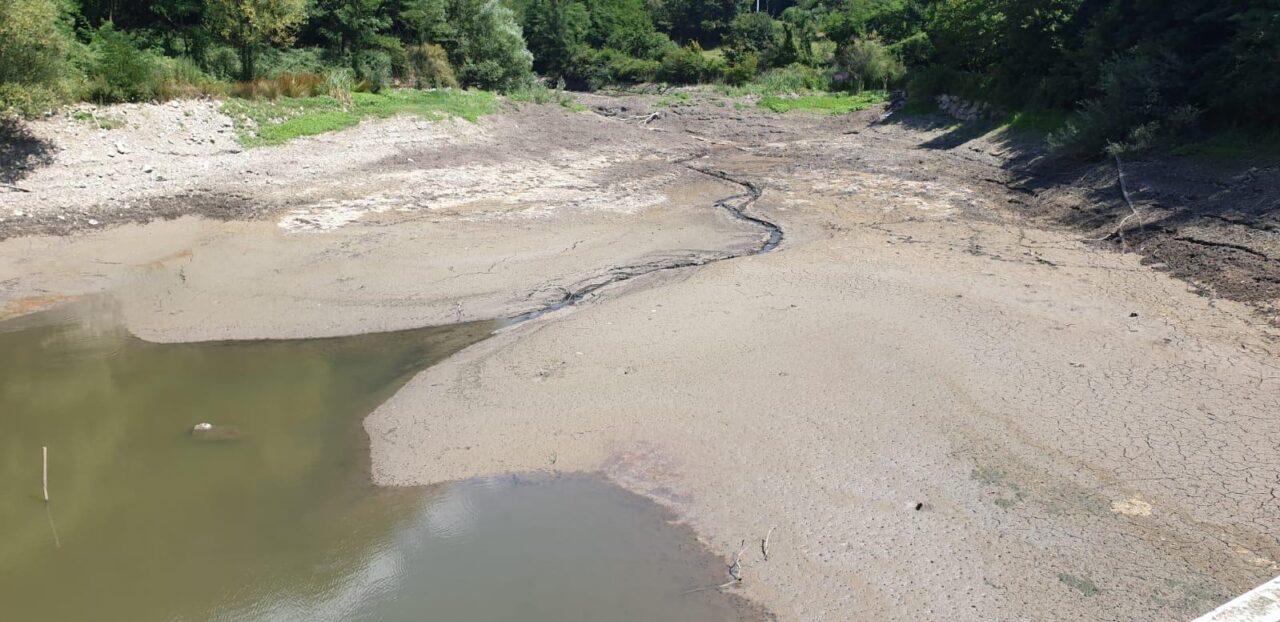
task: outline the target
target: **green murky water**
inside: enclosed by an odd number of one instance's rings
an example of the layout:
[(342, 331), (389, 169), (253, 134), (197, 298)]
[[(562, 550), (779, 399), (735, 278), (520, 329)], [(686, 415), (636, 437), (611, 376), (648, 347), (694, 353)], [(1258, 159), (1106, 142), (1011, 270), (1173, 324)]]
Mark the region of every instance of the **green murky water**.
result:
[[(724, 569), (648, 502), (592, 478), (504, 478), (419, 489), (377, 489), (368, 482), (368, 451), (360, 420), (418, 370), (486, 336), (495, 326), (484, 323), (332, 339), (163, 345), (139, 341), (117, 327), (107, 307), (82, 305), (0, 324), (0, 618), (11, 620), (154, 620), (728, 620), (760, 617), (716, 590), (686, 591), (720, 581)], [(240, 439), (215, 442), (192, 439), (191, 426), (204, 421), (239, 428)], [(41, 501), (41, 446), (49, 446), (49, 505)]]

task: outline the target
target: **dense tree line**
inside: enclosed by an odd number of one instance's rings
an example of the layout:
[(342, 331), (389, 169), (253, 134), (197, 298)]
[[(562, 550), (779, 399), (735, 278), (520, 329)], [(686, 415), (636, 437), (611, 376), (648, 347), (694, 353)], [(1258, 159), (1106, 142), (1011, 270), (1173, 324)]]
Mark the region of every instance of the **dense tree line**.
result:
[(1055, 138), (1063, 145), (1094, 152), (1106, 143), (1137, 143), (1186, 128), (1271, 127), (1280, 120), (1280, 23), (1280, 0), (463, 0), (5, 0), (0, 3), (0, 108), (28, 113), (69, 97), (121, 102), (218, 88), (218, 84), (291, 72), (326, 73), (341, 69), (373, 90), (395, 81), (416, 86), (471, 86), (494, 89), (520, 88), (539, 76), (577, 90), (644, 82), (740, 84), (765, 79), (787, 87), (832, 90), (905, 88), (918, 101), (947, 92), (1009, 110), (1075, 111), (1071, 121)]

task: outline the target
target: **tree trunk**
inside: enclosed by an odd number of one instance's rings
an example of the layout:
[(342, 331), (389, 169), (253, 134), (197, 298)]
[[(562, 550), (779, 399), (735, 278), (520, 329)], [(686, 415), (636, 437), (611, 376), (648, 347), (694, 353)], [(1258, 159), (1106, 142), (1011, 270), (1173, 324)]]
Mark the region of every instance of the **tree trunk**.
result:
[(240, 49), (241, 71), (241, 77), (243, 81), (249, 81), (253, 80), (255, 76), (254, 57), (254, 53), (253, 46), (249, 44), (241, 44)]

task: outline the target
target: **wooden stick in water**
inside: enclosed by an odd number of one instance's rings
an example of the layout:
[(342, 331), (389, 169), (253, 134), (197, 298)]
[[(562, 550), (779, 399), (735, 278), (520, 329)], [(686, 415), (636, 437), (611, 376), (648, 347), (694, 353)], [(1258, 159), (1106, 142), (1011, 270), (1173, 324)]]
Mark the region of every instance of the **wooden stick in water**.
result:
[(42, 459), (43, 467), (42, 471), (43, 493), (44, 500), (47, 504), (49, 502), (48, 483), (47, 455), (47, 445), (42, 448)]

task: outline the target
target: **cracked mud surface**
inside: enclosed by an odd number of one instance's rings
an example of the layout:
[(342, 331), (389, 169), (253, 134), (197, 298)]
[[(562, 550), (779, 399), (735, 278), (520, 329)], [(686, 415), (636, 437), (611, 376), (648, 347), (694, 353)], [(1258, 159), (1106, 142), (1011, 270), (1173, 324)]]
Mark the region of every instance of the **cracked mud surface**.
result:
[[(515, 325), (418, 376), (367, 420), (377, 482), (390, 485), (421, 484), (505, 471), (597, 471), (674, 509), (728, 565), (746, 542), (737, 590), (787, 620), (1187, 620), (1280, 572), (1280, 377), (1276, 333), (1259, 307), (1206, 296), (1196, 276), (1188, 283), (1082, 238), (1051, 211), (1032, 213), (996, 143), (975, 140), (955, 149), (932, 149), (944, 132), (880, 122), (877, 110), (846, 117), (782, 116), (695, 100), (686, 105), (656, 108), (656, 97), (582, 98), (601, 115), (532, 107), (469, 126), (429, 126), (400, 119), (274, 150), (226, 155), (228, 170), (277, 162), (279, 185), (197, 176), (197, 185), (250, 197), (255, 221), (183, 219), (65, 236), (23, 236), (0, 242), (0, 304), (10, 316), (88, 292), (107, 291), (122, 299), (131, 328), (148, 338), (169, 340), (319, 335), (521, 314), (626, 273), (628, 279), (593, 291), (582, 303)], [(732, 203), (786, 231), (777, 251), (715, 262), (760, 247), (762, 231), (715, 206), (744, 192), (756, 200)], [(1047, 210), (1067, 191), (1036, 189), (1036, 207)], [(3, 195), (5, 209), (61, 200)], [(648, 124), (628, 119), (663, 112)]]

